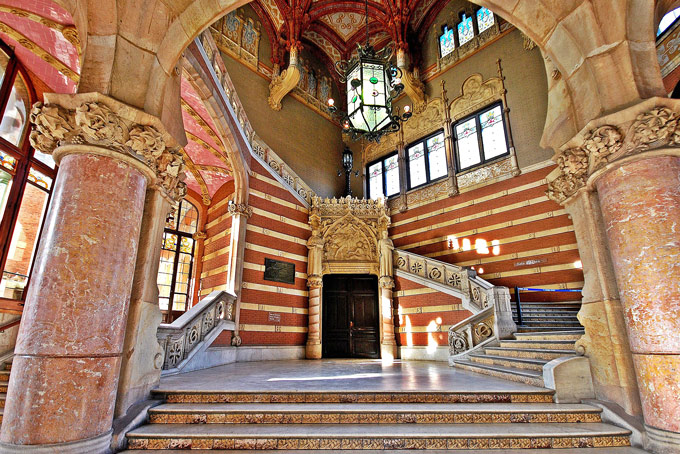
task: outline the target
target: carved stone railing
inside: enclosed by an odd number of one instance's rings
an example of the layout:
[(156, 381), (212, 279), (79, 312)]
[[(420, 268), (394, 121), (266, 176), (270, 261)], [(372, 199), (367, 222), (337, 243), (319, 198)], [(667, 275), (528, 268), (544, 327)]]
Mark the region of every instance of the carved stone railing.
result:
[(201, 300), (198, 304), (190, 309), (171, 324), (161, 324), (157, 332), (157, 339), (164, 353), (164, 357), (162, 369), (167, 370), (176, 368), (186, 359), (190, 356), (192, 352), (219, 324), (223, 320), (233, 321), (236, 296), (224, 291), (214, 291)]
[(395, 248), (394, 255), (396, 269), (417, 276), (460, 292), (463, 296), (467, 297), (467, 301), (463, 301), (464, 307), (468, 302), (471, 307), (466, 308), (476, 313), (494, 304), (494, 286), (476, 275), (476, 271), (426, 257)]
[(201, 48), (207, 57), (219, 83), (225, 92), (227, 100), (234, 112), (250, 145), (252, 155), (279, 177), (280, 182), (286, 186), (294, 193), (299, 195), (307, 204), (311, 204), (311, 198), (316, 195), (312, 189), (256, 134), (248, 118), (244, 108), (237, 94), (233, 83), (228, 74), (219, 49), (210, 31), (206, 29), (194, 42)]
[(448, 340), (451, 358), (465, 355), (483, 346), (511, 336), (517, 329), (512, 317), (508, 287), (496, 286), (477, 276), (474, 270), (443, 262), (399, 249), (395, 249), (394, 254), (395, 265), (398, 276), (402, 273), (428, 287), (461, 297), (462, 306), (473, 313), (470, 317), (450, 327)]
[(449, 361), (452, 366), (451, 361), (457, 357), (465, 355), (490, 343), (497, 341), (499, 337), (496, 322), (496, 312), (495, 307), (489, 307), (478, 313), (471, 316), (455, 325), (450, 326), (448, 331)]

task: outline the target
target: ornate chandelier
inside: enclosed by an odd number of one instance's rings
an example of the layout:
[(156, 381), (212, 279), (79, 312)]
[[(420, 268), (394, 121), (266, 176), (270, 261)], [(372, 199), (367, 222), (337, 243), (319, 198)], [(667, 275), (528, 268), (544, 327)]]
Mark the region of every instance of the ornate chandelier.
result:
[[(392, 101), (405, 89), (401, 81), (402, 71), (390, 62), (393, 52), (393, 46), (389, 45), (380, 51), (376, 51), (369, 43), (368, 12), (368, 4), (365, 0), (365, 11), (366, 42), (365, 46), (358, 45), (358, 54), (349, 61), (336, 61), (336, 70), (340, 76), (341, 83), (347, 83), (347, 113), (342, 119), (343, 131), (351, 136), (352, 140), (363, 138), (369, 141), (378, 142), (383, 135), (398, 131), (401, 123), (411, 117), (410, 106), (405, 106), (402, 114), (392, 109)], [(328, 102), (330, 112), (337, 112), (334, 99), (330, 98)]]

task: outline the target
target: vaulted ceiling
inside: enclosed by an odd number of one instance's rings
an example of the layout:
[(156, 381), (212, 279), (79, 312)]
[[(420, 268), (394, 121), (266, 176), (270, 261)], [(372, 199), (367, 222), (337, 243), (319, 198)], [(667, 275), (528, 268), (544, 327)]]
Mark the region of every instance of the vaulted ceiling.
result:
[[(255, 0), (250, 5), (255, 9), (268, 32), (273, 52), (274, 63), (284, 64), (283, 55), (291, 46), (310, 45), (317, 47), (332, 61), (349, 58), (356, 48), (356, 44), (365, 41), (366, 25), (365, 2), (358, 0)], [(370, 43), (377, 47), (393, 41), (398, 48), (417, 50), (420, 35), (431, 25), (434, 18), (448, 1), (444, 0), (368, 0), (368, 23)]]
[[(59, 93), (75, 93), (80, 73), (80, 42), (70, 14), (51, 0), (2, 0), (0, 7), (0, 39), (11, 46), (23, 65), (46, 85), (46, 91), (53, 91)], [(183, 119), (188, 142), (183, 151), (187, 168), (185, 181), (190, 189), (196, 192), (207, 205), (221, 186), (232, 179), (232, 171), (227, 152), (217, 133), (217, 129), (201, 99), (188, 81), (183, 77), (181, 88)]]

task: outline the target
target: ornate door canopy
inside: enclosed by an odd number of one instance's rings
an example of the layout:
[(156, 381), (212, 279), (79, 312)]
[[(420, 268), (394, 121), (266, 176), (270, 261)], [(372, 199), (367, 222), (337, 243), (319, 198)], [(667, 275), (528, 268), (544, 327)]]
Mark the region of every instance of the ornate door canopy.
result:
[(310, 215), (310, 224), (312, 228), (312, 238), (316, 238), (320, 252), (313, 259), (314, 263), (309, 263), (308, 274), (317, 276), (334, 273), (368, 273), (380, 276), (380, 261), (379, 241), (387, 235), (387, 228), (391, 222), (387, 208), (383, 200), (371, 200), (346, 198), (334, 199), (314, 197), (312, 201), (312, 207)]

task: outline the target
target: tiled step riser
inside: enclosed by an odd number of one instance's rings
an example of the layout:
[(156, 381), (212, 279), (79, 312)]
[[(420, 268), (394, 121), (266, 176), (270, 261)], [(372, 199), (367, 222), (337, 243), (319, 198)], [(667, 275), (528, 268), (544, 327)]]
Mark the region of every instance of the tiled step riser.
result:
[(566, 353), (537, 352), (526, 352), (519, 350), (504, 350), (493, 348), (486, 348), (485, 353), (493, 355), (522, 358), (539, 359), (552, 360), (561, 357), (566, 356)]
[(527, 335), (515, 336), (516, 340), (544, 341), (567, 340), (575, 342), (579, 340), (584, 334), (566, 335), (557, 335), (559, 334), (551, 335), (531, 334)]
[(509, 393), (479, 394), (447, 393), (442, 394), (430, 393), (409, 394), (405, 393), (364, 393), (360, 394), (304, 393), (271, 394), (267, 393), (199, 393), (195, 394), (183, 393), (171, 393), (166, 396), (166, 402), (171, 403), (509, 403), (552, 402), (552, 394), (544, 393)]
[(213, 413), (198, 412), (194, 413), (150, 413), (150, 423), (159, 424), (479, 424), (502, 423), (594, 423), (601, 422), (600, 414), (595, 412), (571, 413), (553, 413), (549, 412), (533, 413), (398, 413), (389, 414), (343, 413), (316, 414), (306, 413)]
[[(518, 325), (517, 333), (530, 333), (541, 332), (560, 331), (578, 329), (582, 329), (581, 325), (578, 327), (572, 326), (573, 327), (555, 326), (533, 326), (535, 325), (530, 326)], [(514, 323), (517, 323), (516, 319)]]
[(574, 342), (566, 342), (564, 343), (560, 342), (538, 341), (521, 341), (521, 343), (518, 341), (500, 341), (500, 347), (513, 348), (538, 349), (561, 350), (574, 350)]
[(3, 383), (1, 384), (0, 385), (0, 393), (6, 393), (8, 388), (8, 384), (7, 383)]
[(482, 450), (493, 449), (583, 448), (596, 447), (629, 446), (629, 438), (624, 436), (557, 437), (553, 437), (479, 438), (330, 438), (210, 438), (129, 438), (129, 448), (149, 450), (160, 449), (188, 449), (257, 450), (286, 450), (309, 449), (332, 450), (435, 449), (445, 449), (449, 450), (472, 449)]
[(484, 357), (480, 356), (481, 357), (471, 357), (469, 358), (471, 362), (490, 365), (497, 365), (506, 367), (510, 367), (519, 369), (540, 371), (544, 370), (541, 364), (534, 364), (516, 361), (508, 360), (501, 360), (493, 358)]
[(484, 368), (471, 366), (463, 364), (456, 364), (457, 367), (473, 372), (491, 376), (504, 379), (527, 384), (540, 387), (544, 387), (544, 383), (542, 377), (538, 377), (534, 378), (495, 370), (491, 370)]

